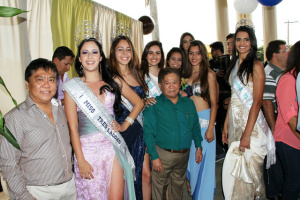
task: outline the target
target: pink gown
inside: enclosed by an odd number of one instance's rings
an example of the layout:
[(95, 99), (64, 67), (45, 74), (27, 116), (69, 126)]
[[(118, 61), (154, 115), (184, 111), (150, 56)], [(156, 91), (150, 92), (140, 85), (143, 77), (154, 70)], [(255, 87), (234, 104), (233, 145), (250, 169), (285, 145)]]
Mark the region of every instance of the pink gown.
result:
[[(115, 156), (115, 152), (112, 143), (93, 125), (82, 111), (77, 107), (77, 111), (79, 123), (78, 126), (82, 150), (85, 160), (93, 167), (94, 171), (93, 173), (94, 179), (83, 179), (80, 177), (80, 173), (77, 160), (74, 154), (74, 160), (75, 182), (77, 190), (77, 200), (107, 200), (109, 193), (112, 170), (113, 162)], [(113, 110), (113, 106), (115, 98), (114, 94), (107, 91), (105, 93), (105, 101), (104, 105), (110, 114), (113, 116), (114, 112)]]

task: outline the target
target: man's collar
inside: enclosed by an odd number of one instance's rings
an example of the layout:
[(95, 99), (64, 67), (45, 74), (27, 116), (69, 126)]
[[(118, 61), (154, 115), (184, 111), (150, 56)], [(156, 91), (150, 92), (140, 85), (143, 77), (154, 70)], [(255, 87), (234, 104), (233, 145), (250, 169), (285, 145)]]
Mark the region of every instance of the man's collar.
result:
[(63, 80), (61, 79), (61, 75), (58, 76), (59, 80), (57, 81), (60, 81), (65, 82), (66, 78), (67, 80), (68, 74), (66, 71), (63, 75)]
[[(162, 102), (164, 103), (168, 101), (172, 101), (166, 97), (162, 92), (161, 95), (159, 96), (161, 96), (163, 101)], [(178, 93), (178, 99), (177, 103), (182, 101), (186, 101), (185, 100), (181, 95), (182, 94)]]
[[(31, 98), (29, 94), (28, 92), (25, 102), (28, 110), (33, 106), (36, 105), (37, 107), (37, 105)], [(57, 106), (59, 105), (56, 99), (54, 98), (51, 99), (51, 103), (53, 106)]]
[(37, 104), (31, 99), (31, 98), (28, 92), (25, 102), (28, 110), (33, 106)]
[(269, 61), (268, 60), (268, 65), (274, 69), (276, 71), (280, 73), (284, 72), (283, 71), (283, 70)]

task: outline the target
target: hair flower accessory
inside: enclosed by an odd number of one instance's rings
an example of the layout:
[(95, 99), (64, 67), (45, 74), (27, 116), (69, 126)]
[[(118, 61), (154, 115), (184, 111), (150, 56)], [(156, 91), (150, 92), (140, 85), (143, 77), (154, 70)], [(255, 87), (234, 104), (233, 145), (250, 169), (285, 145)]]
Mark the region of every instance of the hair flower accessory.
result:
[(183, 91), (188, 85), (187, 81), (188, 83), (188, 81), (187, 77), (185, 80), (185, 78), (181, 78), (181, 86)]

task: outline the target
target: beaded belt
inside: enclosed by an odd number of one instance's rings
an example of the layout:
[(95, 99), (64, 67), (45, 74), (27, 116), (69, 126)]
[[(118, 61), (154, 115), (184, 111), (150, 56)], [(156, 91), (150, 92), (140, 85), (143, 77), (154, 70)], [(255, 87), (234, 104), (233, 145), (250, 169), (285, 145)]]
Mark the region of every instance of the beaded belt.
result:
[(178, 150), (168, 149), (163, 149), (165, 150), (172, 153), (184, 153), (188, 152), (189, 149)]

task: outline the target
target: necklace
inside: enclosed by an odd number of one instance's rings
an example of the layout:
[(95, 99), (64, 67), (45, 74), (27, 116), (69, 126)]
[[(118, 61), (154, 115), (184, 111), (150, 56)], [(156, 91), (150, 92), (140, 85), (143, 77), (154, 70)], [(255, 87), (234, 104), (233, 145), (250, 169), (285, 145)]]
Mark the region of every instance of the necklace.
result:
[(93, 83), (102, 81), (102, 78), (98, 79), (100, 80), (92, 81), (86, 81), (86, 78), (84, 76), (82, 79), (83, 82), (88, 83)]

